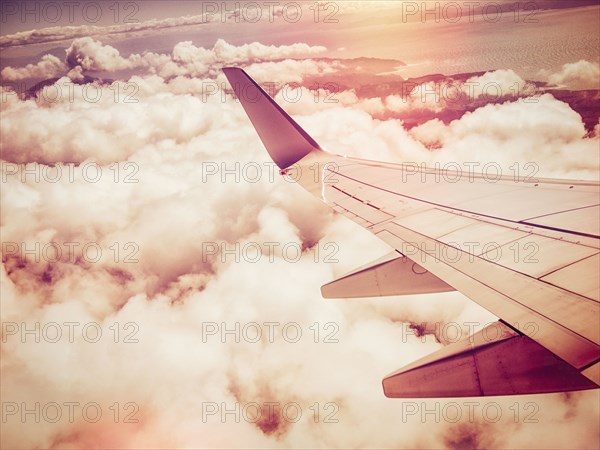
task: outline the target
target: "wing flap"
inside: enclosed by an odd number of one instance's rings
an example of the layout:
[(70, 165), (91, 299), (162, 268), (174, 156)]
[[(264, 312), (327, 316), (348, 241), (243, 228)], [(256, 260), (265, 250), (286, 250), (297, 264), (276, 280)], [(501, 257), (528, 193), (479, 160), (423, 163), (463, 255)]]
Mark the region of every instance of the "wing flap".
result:
[(512, 330), (501, 322), (496, 322), (464, 340), (451, 345), (408, 366), (386, 377), (383, 381), (384, 392), (387, 397), (398, 398), (461, 397), (527, 394), (559, 392), (598, 388), (596, 384), (567, 363), (533, 340)]
[(409, 259), (395, 251), (373, 262), (322, 286), (321, 291), (324, 298), (350, 298), (418, 294), (454, 291), (452, 287)]

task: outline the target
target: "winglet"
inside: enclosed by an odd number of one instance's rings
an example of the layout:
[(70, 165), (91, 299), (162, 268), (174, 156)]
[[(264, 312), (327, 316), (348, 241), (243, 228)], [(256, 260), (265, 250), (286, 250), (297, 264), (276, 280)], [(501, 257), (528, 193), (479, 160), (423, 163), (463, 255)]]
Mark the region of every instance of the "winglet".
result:
[(237, 68), (231, 67), (222, 69), (268, 152), (275, 163), (282, 169), (289, 167), (312, 151), (321, 149), (319, 144), (302, 129), (244, 70)]

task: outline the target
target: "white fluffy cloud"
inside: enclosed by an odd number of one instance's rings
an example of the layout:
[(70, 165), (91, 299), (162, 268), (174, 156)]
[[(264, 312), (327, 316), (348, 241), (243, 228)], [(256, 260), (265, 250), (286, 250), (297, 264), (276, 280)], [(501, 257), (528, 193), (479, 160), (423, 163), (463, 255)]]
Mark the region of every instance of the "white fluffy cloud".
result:
[(553, 86), (564, 87), (571, 89), (600, 89), (600, 65), (596, 62), (591, 62), (584, 60), (577, 61), (579, 62), (565, 64), (559, 72), (551, 74), (547, 77), (548, 83)]
[(319, 75), (331, 73), (344, 66), (338, 63), (331, 63), (323, 61), (317, 61), (309, 59), (303, 60), (297, 60), (288, 59), (281, 61), (271, 61), (251, 64), (246, 69), (249, 75), (256, 79), (259, 82), (268, 82), (277, 84), (288, 83), (301, 83), (305, 75)]
[(239, 46), (234, 46), (229, 44), (220, 38), (215, 44), (212, 50), (215, 61), (226, 62), (230, 64), (242, 63), (247, 64), (248, 61), (255, 61), (281, 59), (299, 57), (307, 57), (320, 54), (324, 52), (326, 48), (322, 46), (310, 46), (304, 43), (297, 43), (290, 45), (284, 45), (278, 46), (270, 45), (266, 45), (256, 42)]
[(598, 148), (599, 142), (598, 138), (586, 138), (586, 131), (580, 116), (565, 103), (557, 100), (550, 94), (506, 102), (502, 104), (490, 104), (478, 109), (447, 125), (436, 119), (411, 129), (410, 134), (416, 139), (429, 147), (438, 148), (434, 153), (436, 160), (444, 162), (457, 161), (475, 161), (481, 163), (497, 163), (508, 173), (512, 164), (534, 163), (538, 169), (538, 176), (551, 176), (573, 178), (581, 177), (589, 179), (596, 179), (599, 162)]
[(527, 97), (535, 94), (536, 90), (535, 86), (528, 83), (512, 70), (498, 70), (487, 72), (483, 75), (469, 78), (462, 87), (463, 92), (470, 98), (478, 98), (482, 96), (487, 96), (495, 99), (505, 97), (514, 97), (523, 96)]
[(132, 66), (135, 56), (126, 59), (121, 56), (118, 50), (108, 45), (104, 45), (100, 42), (89, 37), (75, 39), (66, 51), (66, 62), (70, 67), (81, 66), (83, 70), (99, 70), (114, 71), (126, 69)]
[(58, 76), (64, 73), (67, 69), (67, 65), (54, 55), (48, 54), (43, 56), (37, 64), (29, 64), (24, 67), (18, 68), (14, 68), (9, 66), (2, 69), (0, 74), (5, 80), (14, 81), (31, 78), (50, 78)]

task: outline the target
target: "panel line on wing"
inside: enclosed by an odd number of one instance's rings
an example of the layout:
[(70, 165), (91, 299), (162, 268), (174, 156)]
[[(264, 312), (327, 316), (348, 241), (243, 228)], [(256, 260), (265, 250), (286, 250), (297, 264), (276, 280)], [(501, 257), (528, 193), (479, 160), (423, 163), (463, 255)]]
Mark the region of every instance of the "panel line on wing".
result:
[[(600, 239), (600, 236), (596, 235), (572, 230), (543, 226), (538, 224), (512, 220), (492, 215), (455, 207), (451, 207), (439, 203), (392, 191), (388, 189), (368, 183), (364, 181), (354, 178), (339, 171), (335, 171), (336, 174), (353, 181), (388, 193), (397, 196), (429, 204), (435, 206), (471, 214), (475, 214), (482, 217), (486, 217), (497, 220), (517, 224), (521, 224), (539, 228), (562, 232), (569, 234), (596, 239)], [(588, 205), (588, 207), (592, 207), (596, 205)]]
[(555, 212), (528, 218), (520, 222), (524, 222), (531, 221), (533, 220), (550, 216), (562, 214), (570, 212), (575, 211), (586, 209), (593, 208), (600, 206), (600, 205), (596, 204), (597, 205), (591, 205), (574, 208), (569, 209), (558, 212)]

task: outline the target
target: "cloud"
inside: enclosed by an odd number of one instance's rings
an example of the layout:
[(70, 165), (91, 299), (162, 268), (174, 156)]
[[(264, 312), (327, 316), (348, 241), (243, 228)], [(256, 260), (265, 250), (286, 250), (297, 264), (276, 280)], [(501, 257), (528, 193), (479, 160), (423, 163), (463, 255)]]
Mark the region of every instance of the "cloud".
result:
[(463, 84), (462, 89), (465, 94), (470, 98), (476, 99), (482, 96), (489, 96), (495, 99), (503, 97), (522, 96), (528, 97), (536, 93), (536, 89), (534, 85), (528, 83), (512, 70), (496, 70), (488, 72), (481, 76), (471, 77)]
[(115, 71), (130, 68), (132, 64), (130, 60), (122, 58), (118, 50), (108, 45), (104, 45), (90, 37), (85, 37), (74, 40), (70, 47), (66, 51), (66, 62), (70, 67), (81, 66), (83, 70), (98, 70)]
[(286, 60), (276, 62), (272, 61), (259, 63), (254, 63), (245, 68), (247, 73), (261, 83), (267, 82), (274, 83), (301, 83), (305, 75), (321, 75), (335, 72), (338, 68), (343, 67), (340, 63), (331, 63), (324, 61), (317, 61), (308, 59), (300, 60), (284, 59)]
[(60, 59), (53, 55), (49, 54), (43, 56), (37, 64), (29, 64), (21, 68), (6, 67), (0, 72), (0, 76), (6, 80), (10, 81), (14, 81), (31, 78), (52, 78), (61, 75), (67, 70), (67, 66)]
[(405, 113), (414, 110), (428, 110), (434, 112), (439, 112), (447, 107), (447, 102), (446, 85), (441, 83), (427, 82), (418, 85), (411, 89), (408, 95), (403, 95), (393, 94), (386, 97), (385, 102), (387, 109), (391, 111)]
[(250, 44), (244, 44), (240, 46), (234, 46), (219, 38), (212, 50), (215, 60), (226, 62), (230, 64), (243, 63), (247, 64), (248, 61), (256, 61), (304, 57), (308, 57), (312, 55), (316, 55), (324, 52), (326, 48), (322, 46), (311, 46), (304, 43), (297, 43), (290, 45), (283, 45), (279, 46), (269, 45), (265, 45), (258, 42), (254, 42)]
[[(328, 63), (304, 59), (313, 55), (317, 55), (325, 51), (325, 47), (319, 46), (309, 46), (303, 43), (278, 46), (269, 46), (256, 42), (239, 46), (234, 46), (219, 38), (211, 50), (194, 46), (191, 41), (180, 42), (174, 48), (170, 61), (155, 63), (147, 58), (144, 58), (155, 73), (163, 77), (168, 77), (185, 75), (192, 76), (205, 76), (210, 75), (214, 77), (221, 75), (219, 68), (230, 65), (236, 65), (247, 66), (247, 71), (260, 80), (281, 81), (291, 82), (297, 80), (301, 81), (304, 74), (317, 74), (333, 70)], [(303, 58), (298, 60), (289, 58)]]
[(580, 115), (571, 109), (568, 104), (557, 100), (550, 94), (506, 102), (501, 104), (490, 104), (464, 115), (460, 120), (456, 120), (447, 125), (436, 119), (412, 129), (410, 133), (413, 137), (427, 146), (436, 148), (435, 157), (439, 162), (464, 161), (476, 161), (482, 164), (490, 163), (500, 165), (506, 173), (510, 173), (510, 166), (515, 163), (523, 164), (530, 163), (535, 164), (537, 175), (573, 178), (581, 177), (595, 179), (598, 165), (598, 138), (586, 138), (586, 131)]
[(559, 72), (553, 73), (547, 76), (548, 83), (553, 86), (564, 87), (575, 90), (582, 89), (600, 89), (600, 67), (598, 63), (591, 62), (584, 60), (577, 61), (579, 62), (565, 64)]

